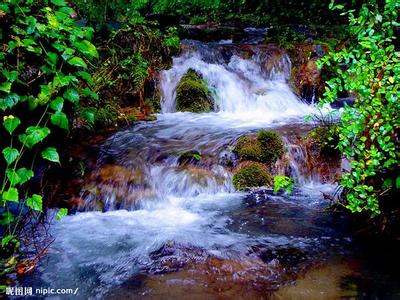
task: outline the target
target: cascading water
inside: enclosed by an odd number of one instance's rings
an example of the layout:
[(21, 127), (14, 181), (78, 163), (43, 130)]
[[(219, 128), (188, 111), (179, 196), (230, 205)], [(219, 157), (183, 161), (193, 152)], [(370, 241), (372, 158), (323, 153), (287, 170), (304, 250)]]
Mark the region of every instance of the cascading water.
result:
[[(300, 101), (293, 93), (288, 84), (291, 67), (290, 59), (285, 55), (279, 53), (273, 58), (264, 53), (257, 53), (258, 48), (250, 59), (244, 59), (235, 54), (229, 57), (227, 63), (214, 52), (223, 49), (224, 45), (217, 44), (218, 49), (212, 48), (196, 47), (197, 44), (190, 44), (193, 49), (174, 59), (173, 66), (170, 70), (161, 73), (162, 107), (162, 113), (175, 113), (176, 88), (181, 78), (189, 69), (193, 69), (202, 75), (211, 89), (214, 93), (214, 100), (217, 108), (217, 112), (223, 115), (244, 120), (257, 120), (261, 123), (266, 123), (287, 117), (302, 116), (311, 112), (312, 108)], [(272, 59), (271, 65), (264, 67)]]
[[(82, 299), (91, 298), (121, 299), (131, 297), (169, 299), (187, 297), (188, 291), (194, 298), (265, 298), (284, 283), (292, 280), (301, 272), (328, 253), (341, 256), (350, 242), (331, 217), (322, 215), (320, 208), (326, 206), (320, 192), (325, 187), (317, 182), (305, 187), (298, 186), (291, 196), (261, 190), (250, 194), (235, 192), (231, 182), (231, 171), (224, 162), (232, 154), (229, 150), (240, 135), (255, 132), (262, 128), (277, 130), (288, 142), (292, 173), (301, 178), (297, 183), (304, 183), (300, 156), (296, 157), (291, 139), (310, 130), (303, 124), (303, 116), (313, 111), (313, 107), (301, 102), (289, 88), (290, 60), (282, 53), (254, 46), (245, 48), (252, 53), (246, 56), (234, 44), (186, 42), (189, 50), (174, 59), (172, 68), (161, 73), (162, 111), (157, 121), (138, 124), (115, 134), (102, 145), (97, 169), (93, 173), (81, 194), (85, 201), (80, 208), (83, 212), (68, 217), (52, 226), (52, 232), (56, 239), (39, 270), (25, 281), (25, 285), (71, 288), (78, 287)], [(180, 79), (190, 67), (201, 74), (213, 91), (216, 112), (197, 114), (175, 112), (175, 90)]]

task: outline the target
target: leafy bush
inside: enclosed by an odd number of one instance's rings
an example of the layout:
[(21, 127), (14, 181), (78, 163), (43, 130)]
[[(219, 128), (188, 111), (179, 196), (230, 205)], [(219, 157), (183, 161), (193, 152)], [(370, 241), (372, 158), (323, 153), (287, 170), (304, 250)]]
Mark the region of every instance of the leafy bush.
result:
[[(60, 163), (59, 155), (55, 146), (57, 136), (67, 132), (74, 110), (85, 97), (97, 98), (97, 95), (84, 83), (90, 83), (91, 77), (86, 71), (89, 59), (99, 57), (95, 47), (90, 41), (93, 29), (85, 27), (78, 27), (72, 18), (74, 11), (62, 0), (38, 1), (29, 0), (25, 1), (8, 0), (0, 4), (0, 37), (2, 44), (0, 51), (0, 109), (5, 113), (2, 121), (3, 129), (0, 133), (3, 159), (0, 163), (3, 172), (0, 194), (0, 222), (4, 229), (0, 247), (5, 248), (16, 240), (27, 206), (34, 218), (43, 211), (43, 202), (41, 194), (30, 192), (31, 180), (35, 176), (35, 160), (39, 154), (42, 159), (55, 163)], [(59, 217), (65, 214), (64, 209), (59, 212)]]
[(323, 103), (331, 103), (338, 97), (339, 93), (345, 90), (356, 96), (353, 107), (345, 107), (342, 116), (342, 122), (338, 128), (339, 134), (339, 140), (338, 147), (351, 162), (351, 170), (342, 177), (340, 183), (344, 188), (347, 208), (354, 212), (368, 211), (374, 216), (381, 212), (379, 200), (380, 196), (396, 189), (395, 182), (400, 183), (400, 178), (395, 175), (398, 171), (399, 153), (398, 143), (399, 123), (399, 109), (400, 53), (395, 44), (396, 38), (395, 33), (399, 26), (398, 15), (400, 4), (398, 0), (385, 0), (380, 6), (374, 1), (369, 1), (363, 4), (359, 11), (353, 10), (343, 10), (345, 6), (331, 2), (330, 7), (335, 10), (342, 10), (344, 15), (348, 17), (353, 43), (348, 47), (336, 53), (332, 52), (319, 61), (319, 66), (335, 66), (336, 76), (328, 82), (324, 96)]
[(293, 179), (286, 176), (275, 176), (274, 179), (274, 193), (277, 193), (279, 190), (284, 189), (284, 191), (288, 194), (292, 193), (294, 186), (294, 181)]
[[(86, 102), (84, 106), (95, 107), (98, 111), (107, 103), (114, 102), (114, 107), (109, 107), (111, 110), (114, 108), (114, 114), (118, 114), (117, 109), (122, 108), (127, 106), (139, 108), (142, 113), (145, 113), (147, 108), (150, 110), (156, 110), (160, 105), (160, 99), (155, 92), (152, 96), (151, 94), (156, 85), (156, 75), (158, 71), (169, 67), (172, 61), (171, 56), (179, 51), (180, 41), (176, 34), (176, 29), (172, 28), (168, 29), (166, 33), (162, 33), (159, 29), (155, 28), (152, 23), (142, 22), (144, 23), (133, 25), (127, 25), (110, 33), (110, 37), (104, 41), (98, 43), (98, 47), (100, 55), (98, 62), (91, 65), (91, 70), (93, 74), (93, 80), (95, 84), (95, 89), (101, 100), (97, 101)], [(108, 124), (99, 121), (95, 123), (97, 127), (109, 126)]]

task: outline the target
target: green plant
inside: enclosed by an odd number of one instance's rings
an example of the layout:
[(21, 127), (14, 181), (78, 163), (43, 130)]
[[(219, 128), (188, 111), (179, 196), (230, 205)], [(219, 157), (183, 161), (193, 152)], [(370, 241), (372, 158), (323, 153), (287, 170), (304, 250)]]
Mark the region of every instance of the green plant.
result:
[[(3, 128), (0, 132), (3, 159), (0, 163), (5, 172), (1, 175), (0, 204), (2, 232), (1, 249), (5, 249), (12, 244), (17, 246), (18, 233), (23, 225), (24, 217), (27, 213), (25, 207), (29, 208), (28, 212), (35, 218), (43, 211), (42, 194), (30, 192), (31, 180), (34, 176), (35, 162), (39, 156), (44, 160), (59, 164), (60, 160), (55, 144), (57, 136), (68, 131), (71, 118), (75, 109), (85, 97), (96, 97), (95, 93), (84, 84), (90, 82), (91, 75), (86, 70), (90, 59), (98, 57), (96, 48), (90, 41), (93, 32), (91, 28), (79, 27), (71, 17), (74, 13), (64, 0), (34, 1), (5, 0), (0, 5), (0, 37), (2, 44), (0, 51), (0, 108), (4, 114), (2, 122)], [(2, 258), (1, 263), (8, 272), (11, 258)], [(66, 214), (65, 209), (60, 209), (57, 219)], [(12, 254), (19, 247), (13, 246)]]
[(359, 10), (345, 10), (343, 5), (331, 1), (330, 8), (334, 10), (339, 10), (348, 17), (353, 42), (349, 46), (336, 53), (332, 52), (319, 61), (319, 67), (326, 66), (334, 66), (337, 75), (327, 82), (323, 103), (331, 103), (337, 98), (339, 93), (345, 90), (356, 96), (353, 107), (346, 106), (341, 116), (342, 121), (338, 128), (339, 132), (339, 139), (338, 148), (351, 162), (351, 170), (342, 176), (340, 183), (344, 188), (347, 208), (354, 212), (369, 211), (373, 217), (381, 212), (379, 200), (381, 196), (396, 189), (395, 182), (399, 180), (398, 176), (387, 181), (388, 185), (384, 185), (385, 176), (381, 174), (395, 174), (398, 169), (399, 155), (398, 143), (399, 117), (399, 108), (400, 54), (395, 45), (395, 28), (399, 26), (398, 20), (400, 4), (399, 0), (386, 0), (381, 3), (371, 0), (364, 3)]
[(285, 193), (290, 194), (292, 193), (294, 186), (294, 181), (293, 179), (286, 176), (280, 176), (282, 175), (278, 176), (275, 176), (274, 179), (274, 193), (277, 193), (279, 190), (284, 189)]

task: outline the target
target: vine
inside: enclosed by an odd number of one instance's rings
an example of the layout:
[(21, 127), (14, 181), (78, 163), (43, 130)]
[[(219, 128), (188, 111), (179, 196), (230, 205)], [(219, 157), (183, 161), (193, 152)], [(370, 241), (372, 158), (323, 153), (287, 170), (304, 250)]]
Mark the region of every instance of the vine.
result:
[[(35, 174), (35, 163), (39, 159), (60, 165), (60, 157), (56, 147), (57, 136), (68, 132), (71, 119), (76, 109), (85, 98), (98, 98), (90, 87), (91, 76), (86, 70), (91, 59), (99, 57), (96, 48), (90, 41), (94, 30), (76, 25), (73, 17), (75, 13), (64, 0), (34, 1), (5, 0), (0, 5), (0, 110), (3, 114), (2, 119), (2, 130), (0, 130), (2, 161), (0, 162), (1, 170), (0, 206), (1, 244), (2, 253), (10, 254), (1, 257), (1, 265), (0, 276), (10, 272), (15, 266), (16, 260), (14, 255), (18, 250), (20, 244), (18, 234), (24, 215), (30, 214), (37, 218), (43, 211), (43, 198), (40, 192), (31, 192), (34, 185), (32, 181), (41, 174)], [(67, 214), (67, 209), (58, 210), (57, 220)]]

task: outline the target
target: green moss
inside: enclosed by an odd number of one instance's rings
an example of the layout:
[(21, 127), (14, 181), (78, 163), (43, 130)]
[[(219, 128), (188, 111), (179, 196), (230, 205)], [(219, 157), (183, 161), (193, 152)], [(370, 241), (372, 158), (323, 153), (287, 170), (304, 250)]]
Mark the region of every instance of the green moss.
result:
[(268, 171), (266, 170), (265, 166), (259, 163), (254, 163), (254, 162), (250, 164), (241, 168), (234, 174), (233, 179), (233, 183), (234, 187), (238, 190), (242, 190), (246, 188), (255, 187), (267, 186), (271, 186), (273, 181), (272, 177)]
[(176, 107), (177, 111), (202, 112), (208, 112), (213, 109), (213, 105), (209, 89), (204, 81), (201, 77), (195, 70), (189, 69), (179, 82), (176, 93)]
[(282, 140), (278, 134), (274, 132), (265, 130), (260, 130), (257, 135), (257, 141), (261, 144), (262, 150), (262, 161), (265, 162), (272, 163), (276, 161), (277, 159), (281, 157), (284, 152), (284, 146)]
[(233, 151), (239, 156), (240, 160), (248, 160), (265, 163), (272, 163), (276, 161), (280, 157), (281, 157), (284, 151), (283, 148), (283, 143), (279, 135), (271, 131), (260, 130), (256, 136), (243, 136), (238, 140), (236, 145)]

